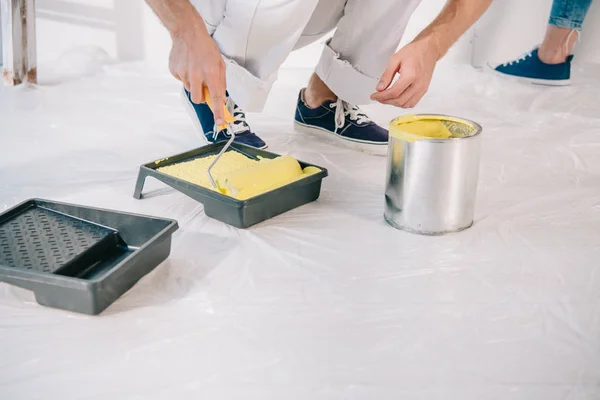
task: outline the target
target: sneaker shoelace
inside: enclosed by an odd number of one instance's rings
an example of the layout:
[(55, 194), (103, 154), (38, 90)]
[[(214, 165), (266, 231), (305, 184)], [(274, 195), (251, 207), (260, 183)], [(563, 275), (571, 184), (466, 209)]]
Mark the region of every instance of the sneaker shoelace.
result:
[(335, 108), (335, 133), (337, 133), (338, 129), (343, 128), (346, 122), (345, 120), (346, 116), (352, 121), (355, 121), (358, 125), (371, 122), (369, 118), (359, 107), (350, 105), (350, 104), (338, 98), (336, 102), (329, 105), (330, 108)]
[(533, 51), (531, 51), (523, 55), (517, 59), (511, 61), (503, 64), (501, 65), (505, 67), (507, 66), (511, 66), (511, 65), (520, 63), (520, 62), (525, 60), (532, 56)]
[[(230, 128), (236, 136), (239, 136), (250, 131), (250, 128), (246, 121), (246, 117), (244, 111), (230, 98), (232, 97), (227, 97), (226, 106), (229, 111), (236, 120), (236, 121), (230, 124)], [(213, 131), (213, 140), (216, 140), (219, 133), (223, 132), (226, 137), (230, 136), (228, 130), (223, 130), (219, 131), (216, 125)]]

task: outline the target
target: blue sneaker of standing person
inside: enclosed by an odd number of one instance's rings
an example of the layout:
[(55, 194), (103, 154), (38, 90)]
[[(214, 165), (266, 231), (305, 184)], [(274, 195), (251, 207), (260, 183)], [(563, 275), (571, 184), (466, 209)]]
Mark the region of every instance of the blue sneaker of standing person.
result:
[(558, 64), (547, 64), (541, 61), (538, 55), (538, 50), (537, 48), (519, 59), (500, 65), (493, 69), (500, 74), (512, 76), (529, 82), (535, 84), (555, 86), (564, 86), (570, 84), (570, 76), (572, 55), (568, 56), (565, 62)]
[(327, 137), (345, 146), (364, 152), (380, 155), (387, 155), (388, 131), (370, 120), (367, 115), (356, 106), (351, 105), (340, 99), (336, 101), (326, 101), (316, 108), (311, 108), (304, 102), (304, 88), (299, 94), (295, 116), (295, 126), (297, 130), (307, 133)]
[[(190, 115), (200, 133), (202, 134), (208, 144), (229, 140), (230, 136), (225, 129), (215, 132), (215, 123), (213, 114), (209, 107), (206, 103), (196, 104), (191, 100), (190, 92), (183, 88), (183, 99), (186, 105), (186, 109)], [(235, 134), (235, 143), (240, 143), (260, 149), (266, 149), (267, 145), (263, 140), (252, 132), (246, 120), (245, 114), (233, 101), (227, 92), (227, 100), (226, 105), (231, 114), (235, 117), (236, 121), (230, 126)]]

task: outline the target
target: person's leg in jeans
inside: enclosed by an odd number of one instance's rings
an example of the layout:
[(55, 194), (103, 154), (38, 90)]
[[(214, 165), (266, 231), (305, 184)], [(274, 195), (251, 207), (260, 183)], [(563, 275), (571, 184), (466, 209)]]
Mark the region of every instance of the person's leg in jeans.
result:
[(571, 55), (574, 44), (581, 29), (586, 15), (593, 0), (554, 0), (553, 3), (546, 34), (539, 50), (539, 57), (542, 62), (549, 64), (558, 64), (566, 61), (567, 57)]
[(295, 118), (296, 128), (307, 133), (323, 135), (349, 147), (378, 154), (385, 154), (388, 137), (387, 130), (373, 123), (356, 105), (371, 103), (370, 96), (374, 91), (389, 59), (396, 51), (409, 20), (420, 0), (398, 0), (394, 1), (370, 0), (349, 0), (339, 3), (337, 8), (328, 7), (329, 0), (321, 0), (298, 43), (300, 47), (334, 27), (326, 25), (338, 17), (337, 30), (325, 46), (318, 64), (305, 90), (300, 93)]
[(554, 0), (552, 6), (548, 27), (542, 44), (524, 57), (496, 67), (496, 71), (528, 80), (534, 83), (553, 85), (565, 85), (570, 83), (570, 73), (573, 47), (582, 28), (583, 22), (593, 0)]

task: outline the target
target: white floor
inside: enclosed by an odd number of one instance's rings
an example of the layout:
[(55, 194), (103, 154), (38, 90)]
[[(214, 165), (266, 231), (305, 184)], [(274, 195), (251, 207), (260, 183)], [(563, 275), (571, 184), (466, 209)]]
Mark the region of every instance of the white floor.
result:
[[(169, 76), (138, 65), (110, 66), (102, 72), (79, 79), (46, 80), (41, 87), (0, 89), (0, 211), (32, 196), (174, 218), (182, 228), (175, 234), (171, 257), (100, 316), (89, 317), (38, 306), (30, 292), (0, 283), (0, 399), (342, 399), (579, 400), (600, 399), (600, 66), (576, 67), (574, 84), (566, 89), (527, 86), (476, 72), (469, 67), (443, 67), (437, 75), (430, 93), (415, 111), (458, 115), (480, 122), (484, 127), (483, 153), (475, 225), (461, 234), (433, 238), (407, 234), (387, 226), (382, 218), (385, 159), (333, 147), (293, 132), (291, 124), (297, 92), (309, 71), (283, 71), (264, 114), (249, 116), (253, 126), (268, 142), (271, 149), (329, 168), (320, 200), (242, 232), (205, 217), (200, 204), (150, 179), (153, 196), (140, 201), (131, 198), (139, 164), (198, 147), (200, 142), (178, 98), (178, 86)], [(365, 109), (382, 125), (404, 111), (372, 105)]]

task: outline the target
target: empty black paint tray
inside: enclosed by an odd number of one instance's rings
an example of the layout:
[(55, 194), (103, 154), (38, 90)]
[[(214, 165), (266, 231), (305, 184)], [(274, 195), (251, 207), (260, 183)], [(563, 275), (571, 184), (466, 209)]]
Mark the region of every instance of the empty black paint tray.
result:
[(136, 283), (140, 279), (169, 256), (172, 234), (177, 228), (177, 221), (36, 199), (32, 199), (20, 204), (0, 215), (0, 281), (34, 291), (38, 304), (88, 314), (99, 314)]

